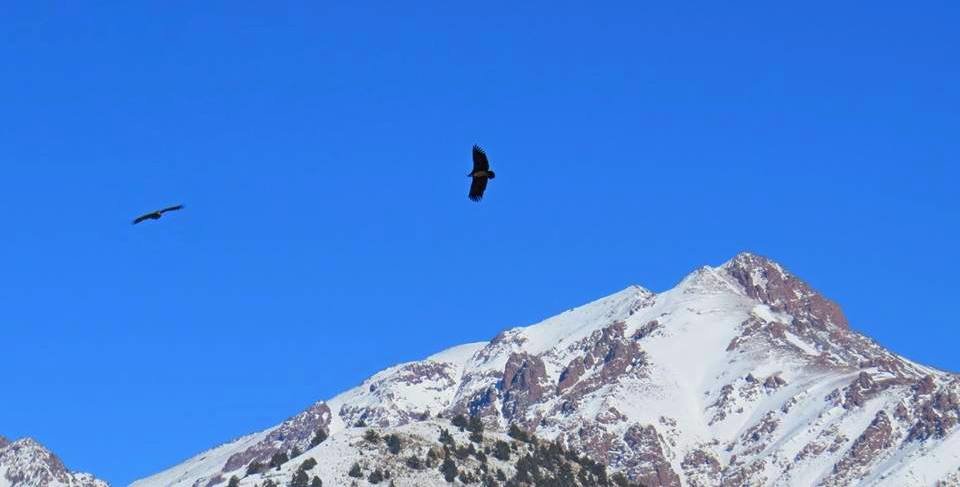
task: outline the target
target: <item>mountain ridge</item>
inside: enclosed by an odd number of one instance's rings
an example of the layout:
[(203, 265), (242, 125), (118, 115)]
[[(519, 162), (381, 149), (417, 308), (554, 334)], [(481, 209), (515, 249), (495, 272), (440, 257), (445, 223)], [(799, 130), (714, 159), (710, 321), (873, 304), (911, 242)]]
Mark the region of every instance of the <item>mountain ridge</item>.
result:
[[(881, 485), (925, 485), (939, 480), (957, 486), (960, 444), (956, 426), (960, 411), (960, 377), (909, 361), (851, 329), (840, 307), (774, 261), (751, 253), (742, 253), (718, 267), (700, 267), (667, 292), (654, 293), (636, 285), (529, 326), (505, 330), (488, 342), (459, 345), (417, 361), (391, 366), (328, 401), (320, 401), (276, 427), (232, 441), (134, 485), (217, 485), (236, 474), (244, 487), (268, 480), (267, 474), (242, 475), (253, 462), (265, 463), (278, 452), (296, 452), (319, 461), (325, 482), (348, 482), (349, 459), (390, 466), (387, 457), (364, 457), (357, 429), (407, 432), (409, 442), (427, 450), (429, 432), (442, 427), (437, 417), (476, 416), (490, 432), (517, 427), (585, 454), (643, 485), (848, 485), (859, 482)], [(397, 470), (394, 481), (445, 485), (435, 470), (430, 474)], [(311, 445), (319, 430), (340, 448)], [(281, 467), (274, 476), (283, 483), (297, 473)]]
[(73, 472), (69, 471), (58, 457), (34, 439), (29, 437), (11, 441), (0, 435), (0, 487), (108, 487), (105, 482), (96, 478), (90, 474)]

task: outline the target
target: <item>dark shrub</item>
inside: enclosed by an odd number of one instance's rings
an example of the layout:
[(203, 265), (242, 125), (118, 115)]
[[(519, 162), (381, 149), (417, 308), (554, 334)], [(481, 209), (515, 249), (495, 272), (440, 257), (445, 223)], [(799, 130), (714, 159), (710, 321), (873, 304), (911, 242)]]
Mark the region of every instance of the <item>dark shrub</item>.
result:
[(378, 484), (384, 480), (384, 476), (383, 472), (379, 469), (375, 469), (368, 478), (368, 481), (372, 484)]
[(411, 469), (419, 471), (425, 468), (424, 462), (420, 458), (415, 455), (411, 455), (413, 456), (408, 457), (405, 463)]
[(482, 421), (480, 417), (476, 415), (470, 416), (469, 422), (466, 429), (473, 433), (482, 433), (484, 429)]
[(453, 446), (455, 442), (452, 436), (449, 431), (445, 429), (441, 429), (439, 438), (439, 442), (443, 444)]
[(401, 442), (400, 437), (394, 434), (383, 437), (390, 453), (395, 455), (400, 453), (401, 449)]
[(621, 487), (630, 487), (631, 485), (626, 477), (623, 473), (617, 473), (612, 475), (610, 479), (616, 486)]
[(281, 466), (289, 460), (289, 458), (286, 452), (281, 451), (273, 454), (269, 463), (269, 468), (275, 468), (279, 470)]
[(266, 466), (259, 462), (255, 461), (248, 465), (246, 472), (247, 475), (251, 475), (260, 473), (266, 470)]
[(462, 431), (468, 426), (468, 421), (466, 417), (462, 414), (457, 414), (451, 421), (452, 425), (458, 428)]
[(525, 431), (521, 429), (515, 424), (512, 424), (508, 432), (508, 435), (513, 438), (520, 441), (525, 442), (530, 442), (530, 438), (529, 434)]
[(457, 468), (455, 463), (448, 455), (444, 460), (439, 469), (442, 474), (447, 482), (452, 483), (455, 481), (457, 474)]
[(318, 445), (327, 439), (328, 435), (326, 431), (321, 428), (319, 428), (311, 440), (310, 447), (314, 447)]
[(497, 440), (494, 447), (493, 456), (499, 460), (504, 461), (508, 461), (510, 458), (510, 448), (509, 444), (501, 440)]
[(467, 484), (471, 484), (476, 483), (478, 479), (471, 473), (466, 471), (461, 471), (459, 475), (459, 479), (462, 483)]
[(298, 470), (293, 477), (289, 486), (292, 487), (309, 487), (309, 477), (306, 472), (302, 470)]

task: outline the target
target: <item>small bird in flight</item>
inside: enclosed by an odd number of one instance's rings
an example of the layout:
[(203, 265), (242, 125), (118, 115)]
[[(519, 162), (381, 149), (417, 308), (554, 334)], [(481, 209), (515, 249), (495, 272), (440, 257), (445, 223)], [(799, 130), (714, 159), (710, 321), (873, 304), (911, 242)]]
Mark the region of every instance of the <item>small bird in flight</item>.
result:
[(495, 172), (489, 169), (489, 162), (483, 149), (474, 144), (472, 153), (473, 159), (473, 169), (467, 176), (472, 178), (472, 181), (469, 193), (469, 198), (474, 201), (481, 201), (489, 179), (495, 179)]
[(132, 224), (136, 225), (137, 224), (147, 220), (157, 220), (161, 218), (164, 213), (172, 211), (176, 211), (184, 208), (183, 204), (169, 207), (160, 210), (145, 214), (133, 220)]

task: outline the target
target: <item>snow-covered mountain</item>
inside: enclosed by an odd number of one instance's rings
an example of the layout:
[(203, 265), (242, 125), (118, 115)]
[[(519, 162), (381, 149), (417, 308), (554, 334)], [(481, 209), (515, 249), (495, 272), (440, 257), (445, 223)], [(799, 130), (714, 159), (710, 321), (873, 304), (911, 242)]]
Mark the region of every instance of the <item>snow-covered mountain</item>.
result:
[(106, 483), (93, 477), (89, 474), (81, 473), (74, 473), (67, 470), (61, 460), (55, 455), (31, 438), (26, 438), (11, 442), (0, 436), (0, 487), (107, 487)]
[[(474, 443), (480, 452), (493, 453), (499, 440), (510, 445), (514, 460), (535, 448), (504, 435), (511, 425), (608, 466), (609, 472), (621, 472), (634, 483), (650, 486), (833, 485), (960, 485), (960, 376), (912, 363), (850, 329), (840, 308), (774, 262), (745, 252), (719, 267), (704, 267), (687, 276), (674, 288), (659, 295), (635, 286), (528, 327), (505, 331), (489, 342), (461, 345), (422, 360), (391, 367), (329, 401), (319, 402), (276, 427), (238, 439), (133, 485), (139, 486), (225, 486), (234, 475), (242, 486), (301, 483), (318, 478), (325, 485), (366, 485), (378, 470), (396, 485), (447, 485), (436, 464)], [(489, 484), (517, 475), (530, 467), (477, 455), (458, 455), (456, 468), (467, 473), (455, 482), (471, 481), (470, 471)], [(487, 437), (471, 442), (449, 420), (459, 414), (481, 418)], [(454, 439), (440, 450), (439, 431), (452, 428)], [(393, 436), (394, 452), (368, 436)], [(411, 458), (434, 459), (418, 466)], [(570, 471), (590, 470), (579, 462)]]

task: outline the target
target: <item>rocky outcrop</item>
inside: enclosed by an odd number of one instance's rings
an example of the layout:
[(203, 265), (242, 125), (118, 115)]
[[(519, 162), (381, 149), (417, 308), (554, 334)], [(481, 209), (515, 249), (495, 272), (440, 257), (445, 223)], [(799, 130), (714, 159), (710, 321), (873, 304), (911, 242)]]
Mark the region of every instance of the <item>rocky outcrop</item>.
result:
[[(511, 449), (499, 454), (515, 458), (547, 446), (522, 439), (529, 434), (602, 464), (641, 485), (744, 486), (797, 485), (798, 479), (821, 479), (826, 485), (848, 485), (883, 474), (881, 485), (925, 485), (950, 476), (945, 469), (959, 460), (949, 447), (960, 433), (960, 377), (911, 363), (851, 329), (838, 306), (771, 260), (743, 253), (719, 268), (701, 267), (672, 290), (656, 295), (635, 286), (528, 327), (504, 331), (488, 343), (466, 345), (424, 360), (387, 369), (306, 416), (226, 447), (230, 460), (195, 473), (206, 457), (194, 460), (189, 471), (175, 468), (136, 487), (219, 484), (249, 462), (267, 460), (272, 453), (298, 446), (328, 468), (324, 485), (351, 485), (346, 472), (354, 463), (389, 470), (397, 467), (398, 459), (379, 443), (361, 438), (368, 427), (381, 436), (420, 428), (420, 437), (435, 440), (456, 415), (479, 416), (487, 437), (506, 437)], [(458, 449), (430, 447), (435, 462), (474, 455), (465, 447)], [(326, 444), (307, 451), (303, 446), (318, 426), (332, 435)], [(432, 465), (432, 475), (410, 485), (447, 485)], [(404, 455), (426, 455), (428, 446), (411, 443)], [(600, 469), (589, 461), (567, 473)], [(264, 478), (241, 478), (241, 487), (250, 487)], [(471, 435), (462, 424), (453, 434)], [(519, 426), (512, 440), (505, 432)], [(275, 478), (288, 481), (282, 468)], [(926, 481), (913, 474), (923, 471)]]
[(384, 427), (400, 425), (418, 420), (425, 415), (434, 414), (439, 411), (431, 411), (429, 406), (425, 406), (421, 409), (413, 409), (396, 403), (402, 394), (411, 394), (415, 391), (443, 391), (457, 386), (460, 378), (457, 370), (445, 363), (434, 361), (408, 363), (397, 367), (388, 374), (379, 374), (365, 384), (367, 400), (353, 404), (346, 405), (339, 410), (339, 415), (345, 424), (356, 424), (360, 423)]
[(763, 257), (748, 253), (744, 253), (737, 256), (726, 265), (725, 270), (738, 281), (749, 296), (775, 309), (782, 310), (800, 319), (822, 328), (833, 326), (848, 328), (847, 319), (838, 305), (819, 294), (803, 281), (790, 274), (778, 264)]
[(842, 404), (845, 409), (850, 409), (863, 406), (866, 401), (876, 395), (879, 391), (877, 384), (868, 372), (860, 372), (857, 378), (847, 387), (844, 395), (844, 399)]
[(721, 486), (724, 487), (741, 487), (751, 485), (765, 485), (769, 479), (762, 475), (767, 463), (767, 459), (757, 459), (752, 461), (746, 462), (734, 458), (724, 471)]
[(844, 457), (833, 467), (833, 478), (835, 482), (851, 479), (862, 473), (866, 467), (876, 460), (887, 450), (893, 446), (893, 427), (891, 421), (886, 412), (881, 410), (876, 415), (870, 425), (854, 442)]
[(696, 449), (689, 452), (683, 459), (682, 466), (684, 474), (688, 482), (691, 487), (707, 487), (718, 485), (721, 480), (722, 466), (720, 462), (713, 453), (706, 449)]
[(503, 398), (502, 412), (504, 417), (509, 420), (522, 418), (527, 410), (544, 396), (544, 389), (548, 381), (544, 363), (541, 358), (523, 353), (511, 355), (505, 367), (500, 387)]
[(576, 409), (579, 399), (606, 385), (616, 383), (626, 374), (642, 375), (642, 368), (646, 363), (647, 358), (636, 339), (627, 338), (625, 331), (625, 323), (618, 322), (595, 332), (589, 337), (570, 348), (580, 352), (560, 374), (557, 390), (561, 397), (561, 411), (568, 413)]
[(3, 474), (3, 479), (13, 486), (36, 486), (41, 487), (59, 485), (68, 485), (72, 487), (107, 487), (106, 483), (93, 477), (89, 474), (72, 472), (67, 469), (61, 459), (31, 438), (26, 438), (11, 442), (0, 436), (0, 470)]
[(661, 439), (655, 427), (651, 425), (641, 426), (635, 425), (630, 427), (624, 435), (623, 440), (630, 449), (630, 454), (624, 456), (623, 460), (614, 464), (623, 468), (631, 479), (645, 486), (658, 487), (679, 487), (681, 483), (680, 478), (671, 466), (670, 461), (666, 458)]
[(312, 440), (320, 430), (328, 432), (331, 419), (331, 412), (328, 406), (322, 402), (318, 402), (303, 412), (287, 420), (277, 428), (269, 432), (262, 440), (247, 448), (230, 456), (221, 470), (225, 473), (229, 473), (255, 462), (266, 464), (276, 452), (288, 453), (295, 448), (302, 452), (310, 447)]

